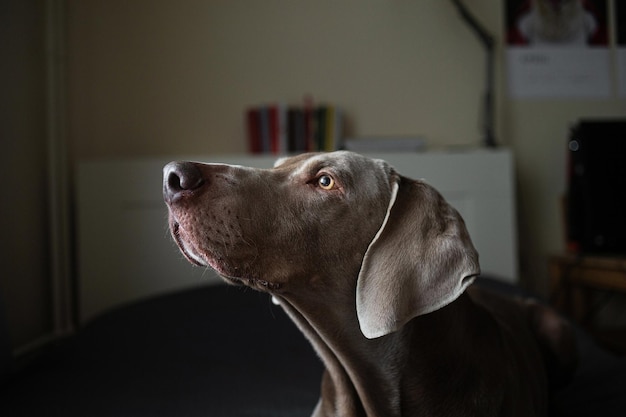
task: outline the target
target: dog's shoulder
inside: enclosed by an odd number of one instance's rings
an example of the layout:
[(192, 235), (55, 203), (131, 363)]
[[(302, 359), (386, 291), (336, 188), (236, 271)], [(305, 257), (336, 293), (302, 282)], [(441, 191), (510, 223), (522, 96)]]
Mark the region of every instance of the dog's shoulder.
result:
[(531, 349), (538, 349), (540, 353), (547, 374), (548, 382), (553, 389), (569, 381), (577, 368), (578, 360), (578, 352), (575, 331), (571, 324), (552, 308), (535, 298), (518, 295), (509, 296), (494, 290), (474, 285), (468, 289), (468, 293), (474, 302), (486, 309), (499, 324), (503, 330), (515, 343), (519, 343), (527, 353)]

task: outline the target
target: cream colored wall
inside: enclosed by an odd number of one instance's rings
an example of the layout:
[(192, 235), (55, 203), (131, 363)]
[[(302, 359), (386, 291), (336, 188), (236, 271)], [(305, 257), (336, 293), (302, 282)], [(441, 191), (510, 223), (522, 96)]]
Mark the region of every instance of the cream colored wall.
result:
[[(242, 152), (246, 150), (243, 117), (245, 106), (276, 100), (298, 104), (306, 93), (318, 101), (330, 101), (345, 108), (353, 134), (424, 134), (435, 144), (464, 144), (478, 142), (478, 101), (483, 78), (481, 48), (459, 19), (450, 2), (438, 0), (404, 1), (359, 0), (345, 1), (204, 1), (185, 0), (177, 2), (148, 0), (118, 1), (95, 2), (70, 1), (70, 76), (72, 104), (72, 132), (77, 156), (132, 155), (177, 152)], [(475, 10), (495, 20), (498, 12), (483, 4)]]
[[(349, 133), (356, 135), (424, 135), (433, 146), (478, 144), (484, 57), (482, 49), (449, 1), (435, 0), (252, 1), (164, 0), (114, 0), (95, 2), (68, 0), (69, 134), (75, 158), (177, 154), (245, 152), (243, 112), (247, 105), (276, 101), (298, 104), (306, 93), (318, 101), (330, 101), (346, 109)], [(518, 166), (522, 273), (533, 286), (545, 290), (545, 256), (561, 249), (561, 231), (557, 210), (559, 194), (563, 191), (564, 147), (568, 124), (583, 116), (616, 116), (626, 114), (625, 100), (579, 101), (510, 101), (505, 92), (503, 50), (498, 51), (497, 137), (500, 143), (514, 148)], [(502, 1), (466, 0), (475, 15), (502, 41)]]

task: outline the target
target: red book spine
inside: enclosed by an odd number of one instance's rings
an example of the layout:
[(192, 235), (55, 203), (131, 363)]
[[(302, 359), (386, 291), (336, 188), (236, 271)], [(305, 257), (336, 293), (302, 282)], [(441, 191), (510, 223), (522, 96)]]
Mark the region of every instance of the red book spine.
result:
[(248, 141), (249, 151), (254, 154), (262, 153), (262, 149), (260, 133), (260, 119), (259, 110), (256, 108), (249, 108), (246, 113), (246, 118)]

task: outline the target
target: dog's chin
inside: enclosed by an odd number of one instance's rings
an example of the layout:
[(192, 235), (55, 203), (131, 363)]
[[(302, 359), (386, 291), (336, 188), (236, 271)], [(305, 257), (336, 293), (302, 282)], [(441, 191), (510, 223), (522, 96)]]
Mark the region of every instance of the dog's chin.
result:
[(178, 222), (173, 221), (170, 226), (171, 234), (184, 257), (191, 263), (197, 266), (201, 266), (205, 267), (210, 266), (205, 262), (203, 258), (194, 253), (192, 249), (185, 244), (184, 240), (181, 236), (180, 230), (180, 226)]
[(218, 273), (224, 280), (226, 282), (233, 285), (250, 287), (256, 290), (263, 291), (276, 291), (280, 290), (281, 286), (280, 284), (257, 278), (247, 278), (235, 277), (223, 274), (218, 271)]
[(255, 277), (249, 276), (239, 276), (238, 272), (238, 268), (230, 268), (223, 262), (216, 260), (220, 257), (214, 257), (207, 254), (198, 254), (191, 245), (186, 244), (185, 240), (181, 237), (180, 230), (180, 226), (177, 222), (173, 222), (171, 226), (172, 235), (181, 252), (188, 261), (196, 266), (209, 267), (216, 271), (226, 283), (239, 286), (246, 286), (261, 291), (275, 291), (280, 289), (281, 285), (277, 283), (273, 283), (269, 281)]

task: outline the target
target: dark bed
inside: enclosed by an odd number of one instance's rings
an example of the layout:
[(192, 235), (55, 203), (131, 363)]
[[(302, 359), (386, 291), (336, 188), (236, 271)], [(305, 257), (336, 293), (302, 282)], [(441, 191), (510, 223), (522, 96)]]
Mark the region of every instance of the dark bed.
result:
[[(310, 416), (319, 396), (319, 384), (323, 366), (305, 339), (279, 307), (273, 305), (268, 295), (237, 287), (218, 285), (181, 291), (149, 299), (116, 309), (96, 318), (70, 338), (59, 343), (4, 382), (0, 394), (0, 416), (256, 416), (289, 417)], [(579, 332), (581, 365), (573, 381), (556, 395), (554, 403), (561, 416), (626, 416), (626, 361), (599, 349), (583, 332)], [(482, 278), (479, 282), (505, 292), (519, 292), (515, 287)]]

